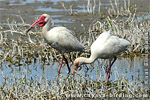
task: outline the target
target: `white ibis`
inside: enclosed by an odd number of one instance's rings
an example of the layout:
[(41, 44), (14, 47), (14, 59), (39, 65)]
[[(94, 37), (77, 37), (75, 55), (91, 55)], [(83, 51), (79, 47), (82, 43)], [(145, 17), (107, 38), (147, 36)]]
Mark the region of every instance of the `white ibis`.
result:
[(99, 58), (104, 59), (110, 59), (114, 58), (114, 59), (110, 65), (107, 71), (107, 82), (108, 82), (110, 75), (111, 67), (117, 58), (116, 56), (120, 54), (121, 52), (125, 51), (130, 44), (130, 42), (124, 39), (114, 36), (110, 34), (110, 31), (105, 31), (107, 32), (103, 32), (94, 42), (91, 46), (91, 56), (88, 58), (82, 57), (76, 58), (74, 62), (74, 66), (75, 66), (72, 72), (73, 75), (75, 71), (75, 70), (83, 64), (88, 64), (92, 63), (97, 59)]
[(34, 22), (29, 28), (27, 31), (28, 33), (30, 29), (36, 25), (39, 24), (40, 27), (43, 27), (42, 32), (42, 34), (47, 43), (52, 47), (58, 50), (62, 55), (62, 61), (60, 61), (60, 64), (58, 72), (60, 75), (60, 72), (62, 65), (64, 59), (66, 63), (68, 68), (69, 74), (70, 72), (70, 68), (67, 60), (64, 55), (64, 53), (68, 53), (74, 51), (82, 51), (80, 52), (84, 51), (84, 48), (77, 39), (78, 38), (74, 37), (71, 31), (65, 27), (55, 27), (51, 29), (50, 30), (51, 17), (47, 14), (42, 14), (39, 18), (39, 19)]

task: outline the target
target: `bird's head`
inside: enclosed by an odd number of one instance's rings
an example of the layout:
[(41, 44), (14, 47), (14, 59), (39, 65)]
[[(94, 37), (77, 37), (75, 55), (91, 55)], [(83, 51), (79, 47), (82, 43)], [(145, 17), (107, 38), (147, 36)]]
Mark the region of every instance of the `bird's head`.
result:
[(76, 58), (74, 62), (74, 68), (72, 72), (72, 74), (74, 74), (76, 70), (80, 67), (81, 67), (82, 64), (84, 64), (84, 57), (78, 57), (80, 58)]
[(34, 22), (28, 29), (27, 32), (29, 32), (31, 28), (37, 25), (38, 23), (40, 27), (42, 27), (50, 20), (51, 20), (50, 16), (47, 14), (42, 14), (39, 18), (39, 19)]

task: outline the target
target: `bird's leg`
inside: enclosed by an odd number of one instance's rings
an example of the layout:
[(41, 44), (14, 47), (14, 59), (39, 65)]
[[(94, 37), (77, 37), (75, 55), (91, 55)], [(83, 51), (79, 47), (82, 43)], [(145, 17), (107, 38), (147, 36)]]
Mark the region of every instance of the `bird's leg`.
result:
[(62, 68), (63, 58), (60, 62), (60, 65), (58, 70), (58, 74), (60, 74), (61, 66)]
[(68, 75), (70, 73), (70, 69), (68, 61), (63, 54), (63, 59), (64, 59), (67, 65), (68, 69)]
[(117, 57), (115, 57), (113, 61), (110, 65), (107, 72), (107, 82), (108, 82), (110, 75), (111, 68), (115, 61), (116, 61)]
[(59, 65), (58, 74), (60, 74), (60, 72), (63, 62), (63, 58), (62, 56), (62, 60), (61, 60)]

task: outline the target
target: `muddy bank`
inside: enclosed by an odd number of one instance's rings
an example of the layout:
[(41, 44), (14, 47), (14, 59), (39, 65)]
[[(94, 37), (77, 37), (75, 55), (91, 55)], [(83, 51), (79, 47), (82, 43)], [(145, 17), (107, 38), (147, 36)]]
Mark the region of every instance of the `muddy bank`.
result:
[[(22, 16), (25, 22), (25, 23), (32, 24), (35, 19), (35, 18), (44, 13), (50, 14), (52, 18), (54, 23), (55, 23), (55, 26), (65, 26), (77, 32), (80, 32), (76, 30), (82, 30), (81, 25), (82, 23), (84, 26), (85, 27), (89, 27), (90, 23), (95, 20), (100, 20), (99, 17), (98, 10), (99, 2), (100, 1), (96, 0), (95, 5), (96, 3), (95, 13), (94, 15), (87, 13), (87, 8), (86, 10), (87, 4), (87, 0), (64, 0), (64, 1), (62, 0), (62, 2), (68, 11), (69, 12), (67, 12), (59, 1), (59, 0), (54, 1), (52, 0), (10, 0), (0, 0), (0, 25), (5, 26), (7, 27), (8, 23), (8, 18), (10, 22), (14, 19), (17, 23), (21, 23), (21, 19), (17, 16), (18, 14)], [(134, 4), (135, 2), (137, 9), (137, 11), (142, 12), (148, 11), (149, 8), (150, 10), (149, 4), (150, 6), (150, 1), (148, 0), (131, 0), (131, 4)], [(101, 12), (103, 12), (103, 14), (106, 14), (106, 8), (110, 7), (110, 1), (108, 0), (101, 0)], [(117, 3), (122, 6), (123, 6), (123, 4), (124, 0), (121, 0)], [(73, 15), (70, 15), (70, 6), (72, 9)], [(94, 3), (92, 0), (89, 4), (94, 5)]]

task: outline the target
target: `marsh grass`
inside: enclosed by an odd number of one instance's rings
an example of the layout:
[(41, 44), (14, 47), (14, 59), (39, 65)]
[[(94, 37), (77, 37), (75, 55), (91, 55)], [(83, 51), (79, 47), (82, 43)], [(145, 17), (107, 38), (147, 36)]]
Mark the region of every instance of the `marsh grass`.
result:
[[(126, 80), (125, 77), (126, 73), (123, 74), (119, 73), (117, 69), (114, 69), (114, 71), (117, 75), (122, 77), (118, 78), (111, 82), (106, 83), (103, 79), (106, 78), (100, 74), (106, 70), (102, 67), (95, 72), (99, 74), (97, 80), (93, 80), (90, 76), (81, 74), (83, 73), (78, 72), (74, 75), (66, 76), (54, 76), (56, 80), (48, 80), (46, 75), (40, 75), (33, 78), (27, 78), (28, 74), (30, 74), (28, 69), (19, 72), (22, 74), (11, 73), (11, 77), (6, 76), (2, 73), (5, 67), (10, 67), (13, 72), (13, 67), (17, 66), (19, 71), (20, 66), (26, 68), (33, 63), (39, 61), (42, 66), (49, 66), (49, 65), (53, 66), (55, 62), (59, 62), (61, 58), (59, 53), (44, 42), (44, 39), (42, 38), (41, 31), (36, 28), (32, 31), (27, 34), (25, 32), (29, 25), (25, 23), (21, 16), (17, 15), (21, 20), (22, 22), (19, 24), (15, 21), (10, 22), (9, 19), (7, 20), (9, 29), (5, 29), (1, 25), (0, 38), (0, 57), (1, 73), (3, 80), (2, 84), (0, 86), (0, 99), (4, 100), (5, 99), (19, 99), (17, 100), (24, 99), (51, 99), (55, 100), (56, 99), (75, 98), (75, 97), (82, 98), (97, 98), (102, 97), (106, 98), (111, 97), (119, 97), (128, 96), (136, 98), (144, 97), (148, 97), (147, 92), (143, 85), (143, 81), (141, 80), (136, 81), (132, 80)], [(107, 8), (109, 15), (104, 17), (102, 21), (93, 21), (89, 27), (88, 31), (78, 37), (81, 43), (85, 45), (87, 51), (89, 51), (91, 45), (98, 35), (99, 35), (105, 30), (111, 30), (112, 34), (128, 40), (131, 42), (130, 50), (124, 53), (120, 56), (134, 57), (137, 53), (140, 54), (145, 52), (144, 46), (145, 40), (145, 33), (149, 32), (150, 20), (150, 15), (147, 11), (148, 19), (138, 20), (138, 15), (135, 10), (133, 11), (129, 1), (125, 3), (123, 8), (119, 9), (119, 5), (117, 5), (117, 0), (115, 0), (115, 7), (113, 4), (111, 8)], [(68, 60), (72, 61), (76, 58), (80, 56), (85, 56), (87, 57), (91, 54), (87, 53), (83, 53), (81, 54), (77, 52), (73, 52), (67, 55)], [(94, 7), (90, 6), (90, 0), (88, 2), (87, 8), (88, 12), (95, 14), (95, 7)], [(102, 66), (101, 62), (96, 61)], [(98, 10), (100, 13), (100, 6)], [(89, 9), (88, 7), (93, 7)], [(89, 66), (93, 66), (92, 64)]]
[[(144, 96), (140, 94), (145, 94), (146, 92), (143, 88), (143, 86), (140, 81), (135, 82), (133, 81), (127, 81), (123, 78), (118, 80), (116, 79), (115, 81), (107, 83), (105, 81), (101, 81), (99, 80), (93, 81), (92, 78), (88, 78), (81, 74), (77, 72), (76, 75), (78, 77), (72, 76), (69, 77), (63, 76), (56, 77), (56, 80), (47, 80), (46, 76), (41, 76), (40, 79), (37, 79), (33, 81), (32, 78), (27, 80), (26, 77), (27, 76), (15, 76), (13, 75), (11, 79), (7, 77), (4, 77), (5, 80), (2, 86), (1, 85), (1, 90), (0, 95), (1, 93), (1, 99), (55, 99), (61, 99), (77, 97), (79, 98), (84, 97), (88, 97), (96, 99), (96, 98), (103, 97), (107, 98), (108, 97), (124, 97), (128, 95), (129, 96), (135, 98), (139, 98)], [(147, 95), (143, 95), (146, 97), (147, 97)], [(11, 84), (7, 84), (11, 82)], [(103, 77), (98, 77), (101, 78)]]

